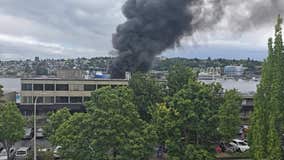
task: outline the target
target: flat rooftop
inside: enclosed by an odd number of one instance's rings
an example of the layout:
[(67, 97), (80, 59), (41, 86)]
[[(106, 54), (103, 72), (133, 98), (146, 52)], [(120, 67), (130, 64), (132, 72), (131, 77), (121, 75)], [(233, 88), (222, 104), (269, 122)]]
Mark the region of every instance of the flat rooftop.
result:
[(46, 81), (50, 81), (48, 80), (55, 81), (129, 81), (126, 79), (102, 79), (98, 78), (94, 79), (70, 79), (54, 78), (21, 78), (21, 80), (37, 80), (41, 81), (39, 80)]

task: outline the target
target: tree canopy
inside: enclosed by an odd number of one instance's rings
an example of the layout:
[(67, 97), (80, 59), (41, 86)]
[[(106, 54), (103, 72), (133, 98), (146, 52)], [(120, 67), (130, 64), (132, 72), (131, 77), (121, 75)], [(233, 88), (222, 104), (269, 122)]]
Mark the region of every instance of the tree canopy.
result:
[(134, 94), (133, 103), (138, 107), (138, 111), (142, 119), (148, 122), (150, 121), (152, 117), (151, 117), (150, 113), (151, 107), (155, 107), (157, 103), (159, 103), (163, 102), (163, 99), (166, 93), (165, 92), (162, 82), (159, 82), (147, 74), (139, 73), (134, 73), (132, 77), (129, 82), (129, 88), (131, 88)]
[(226, 91), (224, 97), (224, 102), (221, 106), (219, 110), (218, 116), (219, 120), (218, 133), (219, 131), (220, 135), (225, 142), (227, 142), (234, 138), (236, 134), (239, 130), (239, 126), (241, 125), (241, 120), (239, 115), (241, 110), (241, 105), (242, 99), (240, 93), (239, 93), (235, 90), (228, 90), (230, 91)]
[(253, 158), (257, 160), (268, 159), (281, 159), (280, 138), (283, 132), (284, 112), (284, 102), (283, 98), (284, 94), (283, 92), (284, 86), (284, 64), (283, 66), (284, 58), (282, 34), (282, 18), (278, 15), (277, 23), (275, 27), (275, 38), (273, 43), (272, 37), (268, 39), (268, 48), (269, 54), (263, 65), (262, 79), (257, 89), (257, 93), (254, 98), (255, 102), (254, 112), (251, 118), (251, 125), (250, 140), (252, 144), (252, 154)]
[(93, 92), (90, 100), (87, 104), (87, 112), (70, 115), (69, 111), (63, 110), (58, 112), (49, 117), (48, 127), (49, 136), (54, 144), (63, 146), (61, 154), (66, 159), (71, 158), (75, 160), (85, 157), (87, 159), (106, 159), (110, 160), (141, 159), (148, 159), (154, 155), (155, 149), (161, 146), (167, 149), (167, 154), (169, 159), (182, 160), (209, 160), (214, 159), (214, 149), (210, 148), (223, 140), (228, 141), (236, 135), (239, 124), (239, 115), (241, 99), (239, 94), (236, 90), (228, 91), (224, 94), (223, 89), (219, 83), (207, 84), (203, 83), (196, 80), (196, 74), (190, 69), (183, 66), (177, 66), (172, 68), (168, 77), (167, 87), (162, 86), (162, 84), (145, 74), (139, 73), (134, 74), (129, 83), (129, 87), (107, 87), (101, 88)]
[(64, 108), (52, 114), (50, 114), (47, 120), (47, 122), (44, 129), (45, 133), (49, 139), (49, 140), (51, 143), (55, 143), (55, 138), (54, 136), (56, 131), (60, 126), (62, 124), (66, 121), (71, 117), (71, 114), (67, 108)]
[(0, 141), (3, 145), (7, 152), (8, 160), (10, 160), (11, 156), (10, 158), (10, 149), (14, 144), (16, 142), (22, 138), (23, 138), (24, 134), (24, 130), (25, 120), (24, 118), (17, 107), (16, 104), (12, 103), (7, 103), (4, 105), (0, 106)]
[(113, 88), (107, 87), (95, 91), (92, 95), (91, 100), (88, 104), (88, 112), (84, 113), (74, 114), (57, 129), (55, 134), (56, 144), (62, 145), (62, 151), (64, 158), (81, 159), (83, 155), (88, 159), (135, 159), (148, 159), (154, 152), (154, 148), (157, 138), (155, 128), (141, 119), (138, 113), (137, 108), (132, 102), (133, 96), (133, 92), (129, 89), (123, 87)]

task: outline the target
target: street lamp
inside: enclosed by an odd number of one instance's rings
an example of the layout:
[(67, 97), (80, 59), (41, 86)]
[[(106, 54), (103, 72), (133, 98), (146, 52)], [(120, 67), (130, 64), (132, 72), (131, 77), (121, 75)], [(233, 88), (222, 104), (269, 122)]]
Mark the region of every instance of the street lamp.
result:
[(37, 154), (36, 141), (36, 118), (37, 108), (36, 108), (38, 97), (42, 96), (44, 94), (40, 94), (39, 96), (38, 94), (35, 98), (34, 105), (34, 160), (38, 159), (36, 158)]
[(35, 150), (37, 150), (36, 145), (36, 113), (37, 115), (36, 109), (36, 105), (38, 98), (38, 96), (36, 96), (34, 103), (34, 160), (38, 159), (36, 158), (37, 154), (36, 156), (37, 151)]

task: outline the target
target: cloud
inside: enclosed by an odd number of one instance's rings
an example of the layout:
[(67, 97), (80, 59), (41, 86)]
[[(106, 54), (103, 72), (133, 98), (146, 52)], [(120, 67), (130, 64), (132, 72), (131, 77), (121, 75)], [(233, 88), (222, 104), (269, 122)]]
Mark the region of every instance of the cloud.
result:
[[(9, 0), (0, 0), (0, 41), (1, 45), (6, 47), (1, 49), (0, 55), (2, 58), (9, 53), (12, 55), (25, 54), (24, 51), (33, 52), (34, 55), (39, 55), (45, 57), (56, 54), (58, 57), (65, 58), (81, 56), (86, 56), (86, 57), (107, 55), (112, 48), (111, 43), (112, 32), (114, 34), (116, 25), (120, 23), (124, 20), (120, 10), (124, 0), (115, 0), (101, 1), (85, 0), (81, 1), (73, 0), (63, 0), (59, 2), (55, 0), (45, 1), (31, 0), (27, 1)], [(31, 54), (27, 54), (30, 56), (23, 56), (25, 57), (32, 58)]]
[[(111, 39), (117, 25), (126, 21), (121, 12), (121, 8), (126, 0), (43, 0), (0, 0), (0, 59), (21, 59), (32, 58), (35, 56), (39, 56), (43, 58), (61, 58), (84, 57), (107, 56), (112, 49)], [(184, 47), (189, 51), (195, 53), (194, 48), (195, 45), (202, 47), (214, 49), (222, 47), (227, 48), (234, 47), (236, 48), (241, 47), (243, 51), (258, 50), (258, 49), (265, 50), (267, 38), (272, 35), (273, 25), (273, 18), (268, 19), (265, 17), (264, 21), (269, 21), (269, 24), (265, 24), (258, 23), (261, 27), (249, 24), (250, 30), (240, 35), (239, 32), (231, 32), (229, 26), (231, 21), (227, 21), (234, 16), (231, 14), (226, 14), (227, 17), (222, 22), (213, 29), (197, 32), (192, 37), (188, 37), (183, 40), (181, 51)], [(283, 6), (283, 1), (277, 0), (267, 9), (269, 0), (253, 0), (259, 9), (264, 10), (264, 13), (270, 12), (274, 15), (278, 10), (271, 11), (271, 7), (276, 6)], [(247, 18), (254, 17), (252, 22), (258, 22), (262, 15), (254, 16), (259, 14), (258, 10), (254, 10), (251, 14), (244, 14)], [(239, 10), (243, 13), (252, 8), (251, 4), (244, 0), (240, 0), (243, 2), (243, 10)], [(244, 17), (235, 17), (235, 24)], [(227, 9), (227, 13), (234, 9), (232, 7)], [(209, 52), (203, 53), (201, 50), (199, 54), (207, 55)], [(175, 49), (167, 52), (171, 52), (175, 54)], [(284, 9), (280, 7), (280, 13)], [(241, 31), (241, 27), (236, 29)], [(230, 1), (232, 4), (237, 5)]]

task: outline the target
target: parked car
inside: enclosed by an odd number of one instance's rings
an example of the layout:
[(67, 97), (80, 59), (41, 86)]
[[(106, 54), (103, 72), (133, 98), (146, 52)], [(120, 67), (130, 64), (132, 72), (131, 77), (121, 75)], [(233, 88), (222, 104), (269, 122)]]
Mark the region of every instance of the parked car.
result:
[(38, 128), (36, 131), (36, 138), (39, 139), (44, 138), (44, 132), (42, 128)]
[[(2, 149), (0, 153), (0, 160), (8, 160), (8, 157), (6, 149)], [(15, 155), (15, 148), (11, 148), (9, 152), (10, 152), (10, 155), (11, 159), (14, 159)]]
[(238, 149), (236, 146), (229, 143), (225, 145), (225, 152), (236, 152)]
[(37, 150), (40, 152), (52, 152), (52, 148), (41, 148)]
[(235, 139), (233, 139), (232, 142), (228, 143), (231, 145), (235, 147), (236, 147), (237, 151), (244, 152), (249, 150), (250, 148), (248, 144), (248, 143), (243, 140)]
[(61, 150), (62, 146), (56, 146), (56, 147), (53, 152), (53, 155), (54, 159), (60, 159), (61, 158), (59, 154), (60, 150)]
[(28, 155), (31, 148), (29, 147), (23, 147), (19, 148), (16, 152), (15, 156), (15, 160), (27, 160), (28, 159)]
[(25, 129), (25, 134), (23, 138), (25, 140), (27, 140), (28, 138), (28, 140), (33, 138), (33, 130), (34, 132), (33, 128), (25, 128), (24, 131)]

